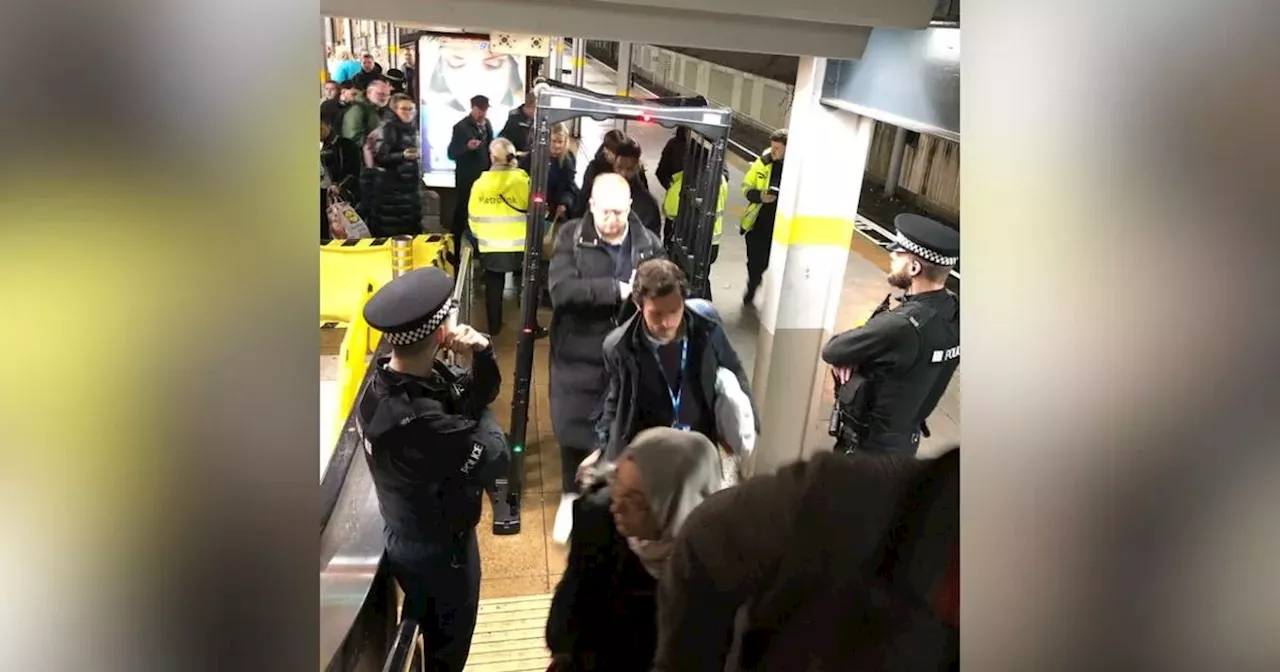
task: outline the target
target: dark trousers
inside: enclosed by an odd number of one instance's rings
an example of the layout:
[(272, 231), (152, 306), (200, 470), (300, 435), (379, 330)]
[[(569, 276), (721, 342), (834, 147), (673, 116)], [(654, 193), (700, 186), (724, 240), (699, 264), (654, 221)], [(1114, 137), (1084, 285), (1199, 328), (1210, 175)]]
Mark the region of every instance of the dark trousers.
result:
[(454, 246), (453, 252), (457, 259), (461, 259), (461, 250), (464, 239), (470, 239), (472, 235), (469, 226), (469, 217), (468, 204), (474, 180), (458, 180), (456, 184), (454, 209), (450, 229), (453, 238)]
[(592, 450), (561, 445), (560, 449), (562, 465), (562, 494), (574, 494), (579, 492), (576, 476), (578, 465), (589, 456)]
[(488, 334), (496, 337), (502, 330), (503, 294), (505, 285), (506, 273), (484, 270), (484, 289)]
[(774, 222), (770, 221), (767, 226), (761, 226), (762, 222), (757, 222), (754, 228), (746, 233), (744, 237), (746, 245), (747, 261), (748, 291), (752, 291), (761, 284), (763, 276), (769, 265)]
[(481, 567), (476, 534), (473, 527), (458, 541), (426, 543), (408, 541), (390, 532), (385, 533), (388, 567), (405, 594), (402, 619), (412, 618), (420, 624), (429, 661), (426, 669), (432, 672), (462, 672), (467, 660), (478, 613)]

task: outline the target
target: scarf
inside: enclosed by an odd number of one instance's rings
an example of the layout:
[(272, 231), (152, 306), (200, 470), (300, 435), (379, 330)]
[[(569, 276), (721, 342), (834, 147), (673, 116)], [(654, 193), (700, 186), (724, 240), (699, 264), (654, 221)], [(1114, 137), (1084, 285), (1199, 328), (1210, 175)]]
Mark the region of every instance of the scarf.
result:
[(667, 427), (643, 430), (631, 443), (623, 454), (623, 459), (630, 458), (639, 470), (653, 514), (659, 522), (662, 532), (657, 540), (627, 539), (628, 545), (652, 576), (659, 578), (670, 554), (675, 537), (692, 511), (709, 496), (723, 487), (722, 471), (718, 451), (708, 438), (699, 433), (682, 431)]

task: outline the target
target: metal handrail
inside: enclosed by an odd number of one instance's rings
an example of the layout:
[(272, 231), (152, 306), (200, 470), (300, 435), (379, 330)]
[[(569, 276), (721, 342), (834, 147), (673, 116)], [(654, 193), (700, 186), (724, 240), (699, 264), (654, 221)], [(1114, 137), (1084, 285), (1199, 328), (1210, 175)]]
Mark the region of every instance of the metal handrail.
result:
[(420, 627), (416, 621), (409, 619), (401, 622), (397, 629), (397, 633), (383, 667), (383, 672), (409, 672), (422, 669), (425, 661), (425, 653), (420, 635)]
[[(474, 255), (471, 245), (463, 244), (459, 260), (455, 270), (455, 283), (451, 297), (457, 303), (457, 323), (469, 324), (474, 293), (473, 272)], [(464, 361), (454, 352), (441, 349), (440, 354), (446, 363), (456, 366), (463, 366), (470, 363)]]

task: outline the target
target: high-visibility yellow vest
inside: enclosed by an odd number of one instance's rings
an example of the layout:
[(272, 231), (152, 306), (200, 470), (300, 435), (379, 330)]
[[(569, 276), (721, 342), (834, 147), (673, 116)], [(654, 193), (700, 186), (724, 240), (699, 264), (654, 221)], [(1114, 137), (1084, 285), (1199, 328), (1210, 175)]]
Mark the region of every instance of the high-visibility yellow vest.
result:
[(515, 252), (524, 252), (530, 191), (530, 179), (526, 171), (513, 167), (509, 168), (499, 167), (483, 172), (473, 185), (468, 206), (469, 225), (473, 234), (478, 241), (480, 253)]
[[(664, 214), (667, 219), (674, 219), (678, 213), (683, 173), (679, 171), (673, 175), (671, 184), (664, 199)], [(713, 245), (719, 245), (721, 241), (722, 229), (722, 221), (728, 194), (728, 182), (722, 175), (721, 186), (717, 205), (716, 216), (713, 231)]]
[[(755, 190), (765, 193), (769, 187), (773, 165), (771, 154), (771, 149), (765, 149), (752, 164), (744, 176), (741, 191), (744, 196), (750, 191)], [(748, 201), (741, 223), (741, 228), (745, 231), (751, 231), (763, 204)]]

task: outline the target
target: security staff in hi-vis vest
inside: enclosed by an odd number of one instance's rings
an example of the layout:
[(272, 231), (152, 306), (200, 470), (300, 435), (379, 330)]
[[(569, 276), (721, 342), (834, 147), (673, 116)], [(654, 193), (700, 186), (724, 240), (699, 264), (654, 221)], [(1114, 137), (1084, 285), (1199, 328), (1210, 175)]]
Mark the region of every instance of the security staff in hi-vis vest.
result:
[(777, 129), (770, 137), (770, 146), (753, 162), (744, 176), (741, 190), (748, 202), (739, 227), (746, 243), (747, 261), (747, 285), (743, 300), (744, 304), (751, 305), (769, 265), (779, 192), (787, 146), (788, 132), (784, 129)]
[(525, 247), (527, 215), (530, 197), (530, 179), (528, 174), (517, 166), (516, 150), (512, 142), (505, 138), (498, 138), (489, 145), (491, 167), (478, 178), (472, 186), (468, 206), (469, 226), (477, 241), (481, 265), (484, 270), (484, 284), (487, 324), (490, 334), (497, 336), (502, 330), (502, 297), (507, 273), (519, 272)]
[[(678, 213), (683, 183), (683, 170), (673, 174), (663, 202), (664, 222), (663, 238), (664, 242), (670, 239), (674, 232), (674, 221)], [(722, 234), (723, 216), (728, 194), (728, 170), (723, 170), (716, 211), (716, 218), (714, 223), (711, 262), (717, 261)]]
[[(489, 407), (497, 395), (502, 380), (489, 338), (466, 325), (449, 324), (456, 307), (453, 279), (438, 268), (430, 267), (409, 272), (383, 286), (365, 305), (364, 318), (392, 347), (391, 355), (374, 361), (371, 379), (356, 403), (357, 422), (365, 443), (366, 456), (384, 523), (384, 540), (388, 567), (405, 594), (402, 617), (420, 623), (430, 659), (426, 669), (461, 672), (465, 665), (477, 618), (481, 569), (475, 528), (481, 517), (483, 490), (489, 488), (504, 492), (509, 459), (505, 434)], [(451, 367), (435, 359), (439, 348), (472, 354), (473, 366), (469, 371)]]
[(945, 391), (959, 363), (959, 300), (944, 286), (953, 266), (959, 262), (959, 232), (938, 222), (915, 214), (902, 214), (895, 218), (896, 238), (890, 248), (892, 259), (888, 283), (906, 292), (896, 307), (891, 307), (888, 295), (863, 326), (834, 336), (823, 349), (822, 359), (834, 368), (838, 404), (830, 426), (838, 451), (866, 450), (915, 454), (922, 434), (928, 436), (927, 419)]

